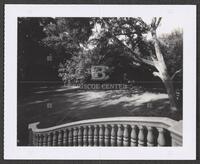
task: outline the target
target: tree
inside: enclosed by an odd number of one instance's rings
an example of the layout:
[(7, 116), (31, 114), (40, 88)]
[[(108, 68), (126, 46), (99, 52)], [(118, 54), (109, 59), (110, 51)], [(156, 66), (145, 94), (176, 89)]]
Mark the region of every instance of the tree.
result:
[(182, 103), (182, 74), (183, 48), (183, 34), (181, 29), (177, 29), (175, 30), (169, 34), (166, 34), (159, 37), (159, 40), (161, 44), (159, 45), (162, 53), (164, 56), (165, 62), (167, 67), (168, 73), (171, 78), (171, 79), (173, 82), (173, 86), (176, 93), (176, 95), (177, 105), (181, 107)]
[[(153, 18), (150, 25), (146, 24), (141, 18), (129, 18), (123, 17), (119, 18), (55, 18), (55, 24), (49, 24), (45, 29), (48, 37), (43, 40), (44, 44), (58, 50), (64, 49), (64, 52), (70, 54), (65, 58), (61, 67), (64, 71), (61, 76), (71, 80), (80, 78), (84, 79), (89, 76), (88, 69), (93, 63), (98, 64), (110, 58), (111, 51), (116, 52), (116, 56), (112, 57), (124, 56), (131, 61), (131, 64), (135, 66), (141, 66), (151, 71), (153, 75), (161, 79), (166, 89), (170, 101), (171, 111), (177, 111), (175, 92), (172, 79), (180, 70), (174, 70), (169, 73), (166, 63), (170, 64), (173, 62), (168, 62), (170, 58), (165, 58), (163, 53), (170, 54), (170, 48), (165, 47), (166, 39), (159, 39), (157, 36), (157, 29), (161, 22), (161, 18)], [(150, 32), (152, 37), (151, 41), (147, 40), (146, 36)], [(92, 46), (92, 49), (87, 48)]]
[(169, 75), (168, 73), (167, 66), (166, 66), (164, 58), (160, 48), (159, 43), (157, 36), (156, 31), (160, 23), (161, 19), (160, 17), (157, 21), (157, 18), (153, 18), (150, 28), (150, 29), (154, 44), (156, 58), (153, 56), (151, 56), (153, 63), (152, 63), (157, 70), (157, 71), (153, 73), (154, 75), (159, 77), (162, 81), (164, 84), (167, 91), (170, 102), (172, 112), (173, 111), (177, 111), (176, 100), (175, 92), (174, 89), (172, 79)]
[(88, 64), (85, 64), (87, 59), (89, 59), (89, 52), (86, 53), (84, 49), (84, 45), (85, 45), (89, 37), (91, 36), (92, 32), (93, 25), (90, 18), (59, 18), (61, 17), (53, 19), (55, 21), (48, 24), (44, 27), (44, 31), (46, 35), (46, 36), (41, 42), (44, 47), (50, 48), (55, 52), (54, 56), (54, 60), (58, 63), (59, 67), (58, 71), (59, 73), (59, 77), (61, 77), (64, 83), (72, 83), (70, 82), (76, 83), (79, 81), (83, 81), (88, 74), (87, 71), (85, 71)]
[[(105, 32), (106, 31), (110, 37), (120, 45), (130, 52), (136, 62), (149, 65), (154, 68), (154, 70), (153, 75), (159, 77), (162, 81), (166, 89), (170, 102), (171, 110), (173, 111), (177, 111), (175, 91), (174, 90), (172, 78), (173, 78), (175, 74), (179, 72), (181, 70), (176, 70), (174, 75), (172, 75), (172, 77), (169, 76), (167, 68), (162, 52), (160, 48), (160, 44), (159, 40), (157, 36), (157, 29), (161, 21), (161, 18), (153, 18), (151, 24), (147, 25), (142, 19), (138, 18), (103, 18), (100, 22), (106, 28)], [(150, 45), (144, 40), (143, 34), (148, 33), (146, 32), (150, 31), (152, 36), (153, 46), (153, 51)], [(148, 54), (145, 57), (145, 53), (150, 53)], [(141, 52), (137, 54), (137, 50)], [(122, 39), (119, 38), (121, 37)]]

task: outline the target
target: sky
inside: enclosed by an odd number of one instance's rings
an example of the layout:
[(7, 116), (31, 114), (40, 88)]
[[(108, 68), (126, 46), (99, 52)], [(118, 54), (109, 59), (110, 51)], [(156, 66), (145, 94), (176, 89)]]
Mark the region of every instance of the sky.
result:
[[(158, 36), (164, 34), (169, 33), (176, 29), (182, 29), (185, 22), (185, 21), (184, 17), (173, 17), (173, 18), (170, 16), (164, 16), (166, 17), (162, 17), (162, 19), (160, 25), (157, 30), (157, 34)], [(142, 17), (143, 20), (149, 24), (150, 23), (152, 18), (148, 17), (144, 18), (146, 17)]]
[[(182, 29), (185, 22), (185, 21), (184, 17), (179, 17), (165, 16), (164, 18), (163, 16), (160, 24), (158, 28), (157, 29), (157, 35), (160, 36), (160, 35), (170, 33), (176, 29)], [(152, 19), (152, 17), (142, 17), (143, 20), (148, 24), (150, 24)], [(97, 29), (99, 28), (98, 26)]]

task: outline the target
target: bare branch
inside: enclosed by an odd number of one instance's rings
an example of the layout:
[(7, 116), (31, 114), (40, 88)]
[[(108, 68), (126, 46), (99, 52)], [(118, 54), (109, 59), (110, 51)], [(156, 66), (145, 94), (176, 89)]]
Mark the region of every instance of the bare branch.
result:
[(161, 21), (162, 17), (159, 17), (159, 18), (156, 24), (156, 29), (158, 27)]
[(158, 21), (156, 17), (155, 16), (152, 20), (151, 25), (152, 30), (154, 30), (155, 31), (159, 25), (161, 21), (162, 18), (160, 17), (159, 16)]
[(143, 63), (150, 65), (154, 67), (155, 67), (154, 62), (153, 61), (142, 58), (140, 58)]
[(156, 17), (153, 17), (151, 24), (151, 27), (154, 28), (156, 23), (156, 19), (157, 21)]
[(161, 74), (158, 72), (153, 72), (153, 75), (159, 77), (161, 79), (162, 79)]
[(163, 40), (159, 39), (157, 39), (160, 45), (161, 45), (165, 46), (169, 48), (169, 44), (165, 43)]
[(173, 80), (176, 75), (182, 71), (182, 69), (177, 70), (171, 77), (171, 80)]

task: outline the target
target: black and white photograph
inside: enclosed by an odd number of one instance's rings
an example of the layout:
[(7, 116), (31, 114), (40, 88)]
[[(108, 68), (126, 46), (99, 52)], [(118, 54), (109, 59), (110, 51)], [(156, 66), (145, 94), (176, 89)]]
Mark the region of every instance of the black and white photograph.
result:
[[(10, 142), (18, 149), (25, 150), (29, 148), (34, 150), (33, 156), (40, 159), (36, 154), (37, 150), (42, 151), (41, 147), (47, 148), (51, 155), (54, 151), (51, 147), (74, 152), (88, 150), (86, 157), (97, 158), (110, 158), (106, 151), (116, 153), (111, 158), (121, 151), (142, 151), (144, 146), (150, 151), (162, 151), (161, 156), (157, 155), (158, 159), (170, 154), (174, 160), (176, 157), (170, 153), (172, 149), (183, 156), (181, 149), (187, 150), (187, 145), (191, 146), (191, 154), (195, 151), (195, 131), (192, 127), (196, 117), (192, 120), (195, 113), (195, 95), (195, 86), (188, 88), (188, 83), (195, 84), (195, 66), (196, 62), (192, 60), (195, 56), (195, 47), (196, 43), (195, 36), (195, 19), (190, 19), (196, 11), (192, 6), (177, 6), (177, 10), (174, 6), (163, 7), (163, 13), (155, 7), (146, 7), (146, 13), (137, 12), (137, 6), (132, 5), (133, 9), (126, 6), (122, 9), (109, 6), (105, 7), (105, 15), (103, 6), (94, 14), (87, 14), (85, 5), (78, 14), (52, 14), (53, 7), (47, 8), (47, 15), (41, 8), (37, 14), (38, 7), (22, 7), (26, 12), (15, 15), (15, 33), (10, 32), (6, 35), (9, 39), (16, 37), (14, 42), (10, 40), (6, 42), (16, 46), (8, 46), (6, 51), (10, 56), (15, 56), (10, 65), (14, 70), (13, 80), (16, 84), (12, 86), (13, 90), (9, 92), (15, 99), (14, 103), (16, 107), (9, 112), (14, 111), (14, 120), (5, 120), (6, 124), (15, 124), (8, 125), (8, 129), (15, 125), (14, 139)], [(108, 14), (110, 9), (115, 13), (124, 11), (124, 14)], [(60, 11), (65, 11), (71, 7), (63, 5)], [(77, 10), (75, 6), (66, 13)], [(126, 11), (136, 9), (131, 15)], [(139, 159), (141, 155), (127, 158)], [(181, 17), (187, 7), (188, 13)], [(92, 151), (97, 154), (93, 156), (88, 152)], [(148, 14), (148, 10), (158, 12)], [(57, 158), (65, 158), (58, 153)], [(187, 133), (184, 128), (191, 129)], [(151, 157), (156, 159), (156, 153)], [(188, 158), (193, 158), (193, 156), (188, 154)], [(8, 5), (7, 9), (14, 9)], [(88, 11), (93, 10), (90, 5)], [(59, 12), (59, 7), (54, 7)], [(187, 60), (189, 54), (191, 60)], [(5, 141), (9, 144), (9, 138)], [(187, 18), (189, 22), (186, 27)], [(193, 136), (194, 138), (188, 137), (187, 135)], [(12, 80), (7, 83), (12, 84)], [(42, 155), (42, 159), (47, 158)], [(7, 118), (11, 115), (6, 114)]]
[[(141, 17), (83, 18), (32, 18), (18, 18), (18, 104), (17, 108), (18, 138), (18, 145), (49, 146), (168, 146), (182, 146), (182, 67), (183, 45), (183, 31), (181, 27), (173, 28), (165, 33), (157, 34), (157, 30), (162, 26), (162, 19), (168, 24), (165, 18), (158, 17), (153, 17), (149, 25)], [(38, 128), (34, 129), (36, 122), (39, 122)], [(79, 122), (76, 121), (87, 120), (87, 122)], [(162, 121), (163, 117), (168, 119)], [(29, 132), (27, 128), (29, 124)]]

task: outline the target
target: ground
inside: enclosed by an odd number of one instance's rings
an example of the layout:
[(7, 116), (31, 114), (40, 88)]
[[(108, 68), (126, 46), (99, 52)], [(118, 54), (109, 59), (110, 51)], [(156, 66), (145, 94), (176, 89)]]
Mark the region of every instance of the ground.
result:
[(80, 90), (79, 88), (60, 86), (43, 86), (39, 87), (34, 87), (23, 93), (25, 95), (20, 95), (18, 99), (18, 139), (23, 138), (27, 133), (27, 128), (29, 123), (38, 122), (39, 120), (40, 124), (39, 127), (42, 128), (49, 127), (69, 122), (88, 119), (107, 117), (128, 116), (150, 116), (169, 117), (173, 119), (178, 120), (182, 119), (181, 112), (175, 113), (169, 112), (169, 102), (167, 94), (163, 93), (156, 92), (152, 92), (144, 90), (140, 87), (136, 87), (131, 90), (116, 90), (98, 91), (92, 90), (88, 91), (84, 90)]

